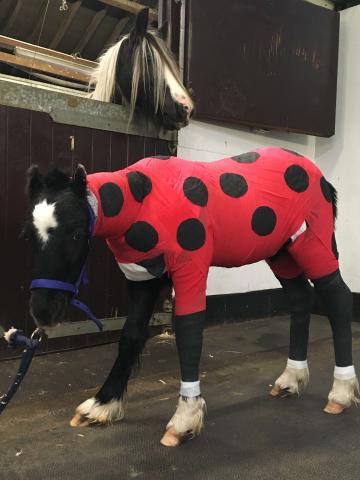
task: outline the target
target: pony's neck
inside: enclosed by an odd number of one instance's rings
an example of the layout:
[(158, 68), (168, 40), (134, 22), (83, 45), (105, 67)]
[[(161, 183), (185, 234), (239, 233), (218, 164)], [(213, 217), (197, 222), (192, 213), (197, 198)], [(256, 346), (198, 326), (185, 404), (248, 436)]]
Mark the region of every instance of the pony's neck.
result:
[(87, 176), (89, 192), (88, 201), (94, 212), (96, 219), (94, 231), (94, 236), (106, 238), (117, 238), (122, 236), (136, 220), (140, 211), (141, 203), (136, 201), (130, 191), (125, 170), (121, 170), (116, 172), (104, 172), (92, 174)]

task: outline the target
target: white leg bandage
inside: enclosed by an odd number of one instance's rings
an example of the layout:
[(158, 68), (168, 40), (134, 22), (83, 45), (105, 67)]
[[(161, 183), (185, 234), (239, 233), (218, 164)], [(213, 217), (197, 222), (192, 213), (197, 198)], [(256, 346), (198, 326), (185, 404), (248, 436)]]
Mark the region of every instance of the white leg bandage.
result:
[(196, 397), (200, 395), (201, 395), (200, 385), (200, 381), (192, 382), (185, 382), (181, 381), (180, 391), (180, 395), (184, 397)]
[(334, 378), (341, 380), (348, 380), (356, 377), (355, 369), (353, 365), (345, 367), (341, 367), (335, 366), (334, 371)]

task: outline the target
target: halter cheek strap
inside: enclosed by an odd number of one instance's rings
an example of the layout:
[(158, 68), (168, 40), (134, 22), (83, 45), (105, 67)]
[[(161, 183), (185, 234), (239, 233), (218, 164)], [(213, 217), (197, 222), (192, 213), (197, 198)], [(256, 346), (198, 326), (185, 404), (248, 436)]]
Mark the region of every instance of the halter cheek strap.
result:
[[(86, 272), (86, 265), (84, 265), (81, 271), (78, 279), (75, 284), (58, 280), (48, 279), (33, 279), (30, 285), (30, 290), (41, 288), (51, 289), (65, 291), (73, 294), (70, 304), (84, 312), (98, 327), (99, 331), (103, 331), (103, 325), (101, 321), (97, 319), (88, 306), (75, 298), (78, 294), (81, 284), (87, 284), (88, 280)], [(90, 205), (88, 205), (89, 221), (89, 240), (92, 237), (95, 223), (95, 215)]]

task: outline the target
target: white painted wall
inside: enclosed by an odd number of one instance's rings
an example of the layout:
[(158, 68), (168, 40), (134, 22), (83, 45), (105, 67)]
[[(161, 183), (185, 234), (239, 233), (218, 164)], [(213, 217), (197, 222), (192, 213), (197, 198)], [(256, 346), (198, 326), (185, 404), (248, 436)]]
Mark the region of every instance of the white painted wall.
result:
[[(324, 172), (326, 177), (335, 185), (339, 192), (339, 217), (337, 225), (337, 238), (343, 275), (353, 292), (360, 292), (360, 63), (358, 58), (360, 50), (360, 6), (341, 12), (341, 28), (336, 135), (330, 139), (322, 139), (304, 135), (271, 132), (262, 134), (193, 121), (188, 127), (180, 131), (179, 140), (178, 155), (188, 160), (210, 161), (244, 152), (263, 146), (280, 146), (297, 151), (314, 160)], [(207, 294), (218, 294), (244, 292), (279, 287), (278, 283), (264, 261), (253, 265), (232, 269), (212, 268), (209, 277)]]
[(337, 224), (336, 235), (340, 257), (340, 264), (343, 276), (353, 292), (360, 292), (360, 63), (359, 59), (360, 45), (360, 6), (341, 11), (340, 22), (340, 44), (338, 78), (336, 133), (331, 139), (317, 139), (315, 145), (315, 156), (316, 162), (323, 171), (327, 179), (337, 188), (339, 196), (339, 212)]

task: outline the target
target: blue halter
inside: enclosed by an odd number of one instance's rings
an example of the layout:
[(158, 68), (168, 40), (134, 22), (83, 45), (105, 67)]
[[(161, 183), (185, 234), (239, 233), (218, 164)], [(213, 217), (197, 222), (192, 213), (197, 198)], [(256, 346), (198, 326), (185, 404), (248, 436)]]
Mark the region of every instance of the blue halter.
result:
[[(30, 285), (30, 290), (41, 288), (60, 290), (69, 292), (73, 294), (70, 304), (84, 312), (88, 318), (90, 318), (98, 327), (99, 331), (103, 331), (103, 325), (101, 321), (97, 319), (88, 306), (75, 298), (78, 294), (80, 286), (88, 283), (88, 278), (86, 272), (86, 265), (84, 265), (81, 271), (78, 279), (75, 284), (58, 280), (46, 279), (33, 279)], [(93, 211), (90, 205), (88, 205), (89, 219), (89, 240), (92, 236), (96, 219)]]

